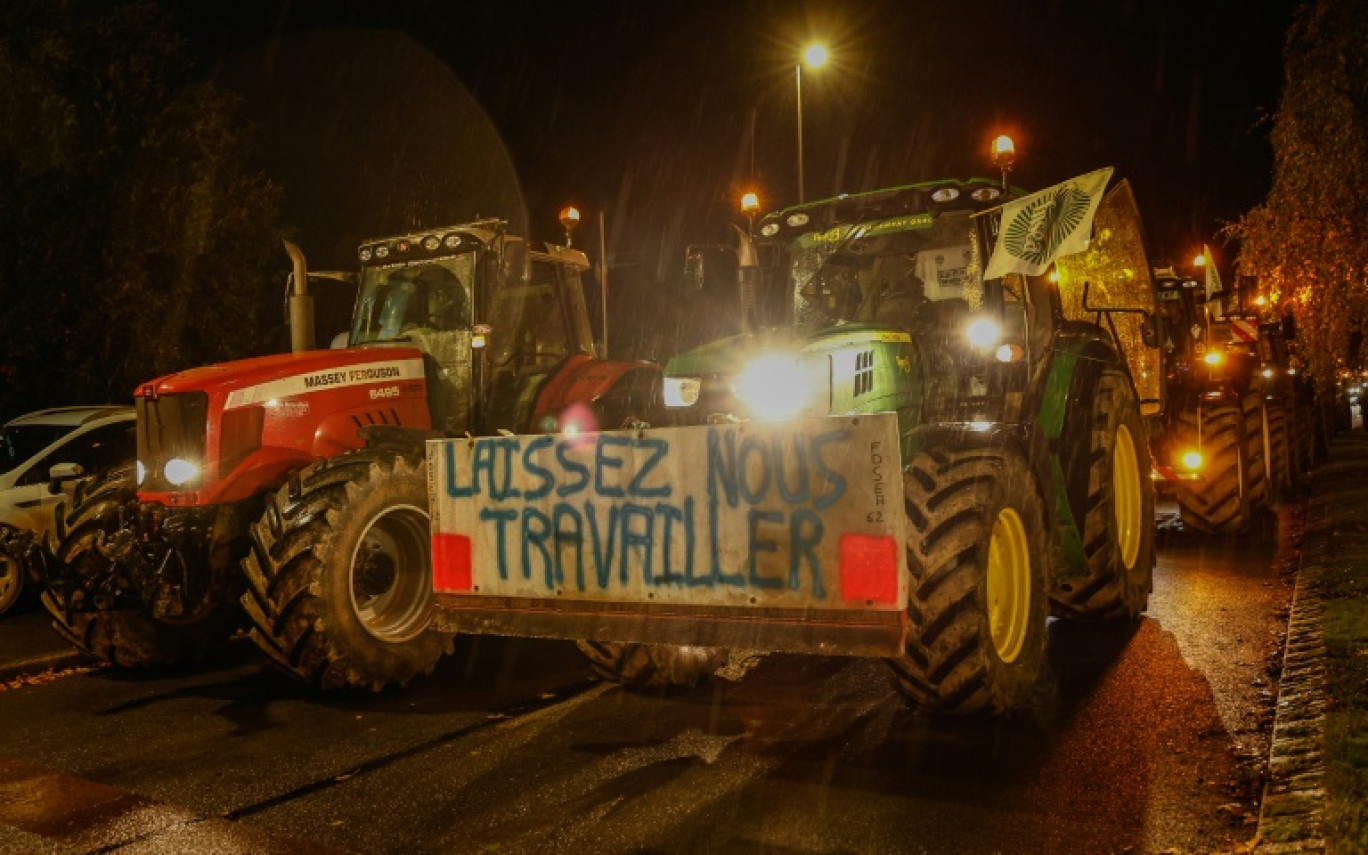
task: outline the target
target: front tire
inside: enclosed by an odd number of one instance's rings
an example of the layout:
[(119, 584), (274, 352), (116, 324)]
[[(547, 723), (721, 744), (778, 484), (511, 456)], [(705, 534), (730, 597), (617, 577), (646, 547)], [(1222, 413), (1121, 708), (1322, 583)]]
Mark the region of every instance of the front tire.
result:
[(1247, 505), (1243, 492), (1243, 480), (1245, 427), (1242, 410), (1238, 404), (1224, 403), (1203, 409), (1199, 426), (1198, 411), (1186, 411), (1179, 414), (1184, 437), (1200, 438), (1200, 448), (1205, 461), (1201, 479), (1194, 482), (1179, 482), (1176, 492), (1182, 521), (1186, 526), (1210, 534), (1232, 534), (1242, 530), (1248, 518)]
[(388, 450), (364, 449), (319, 462), (300, 473), (269, 498), (264, 516), (251, 527), (252, 550), (242, 565), (249, 588), (241, 602), (252, 623), (251, 638), (279, 667), (322, 690), (362, 688), (378, 692), (391, 684), (405, 685), (417, 676), (429, 674), (453, 641), (428, 628), (433, 607), (426, 460)]
[(7, 614), (22, 598), (29, 573), (24, 555), (26, 551), (18, 530), (8, 526), (0, 526), (0, 616)]
[(921, 708), (955, 715), (1006, 714), (1029, 706), (1045, 671), (1048, 606), (1043, 573), (1049, 552), (1041, 496), (1025, 457), (1009, 449), (958, 450), (919, 453), (904, 470), (905, 505), (909, 523), (908, 564), (911, 577), (908, 610), (911, 624), (903, 656), (889, 660), (900, 693)]
[[(56, 512), (57, 570), (44, 589), (41, 602), (53, 618), (55, 630), (81, 651), (110, 664), (127, 667), (152, 667), (197, 660), (226, 643), (239, 626), (242, 617), (234, 605), (235, 562), (241, 548), (240, 514), (234, 505), (205, 512), (208, 530), (203, 550), (163, 545), (150, 554), (142, 548), (152, 537), (137, 498), (132, 467), (116, 469), (78, 485), (69, 513), (59, 506)], [(169, 563), (176, 563), (181, 589), (157, 572)], [(187, 596), (184, 587), (195, 591)]]

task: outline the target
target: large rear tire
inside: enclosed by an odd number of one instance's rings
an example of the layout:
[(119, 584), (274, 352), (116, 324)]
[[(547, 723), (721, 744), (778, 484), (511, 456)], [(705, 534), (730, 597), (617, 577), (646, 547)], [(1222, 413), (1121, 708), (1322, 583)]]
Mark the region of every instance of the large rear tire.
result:
[(1242, 491), (1242, 468), (1244, 464), (1245, 424), (1241, 407), (1233, 403), (1225, 403), (1204, 408), (1199, 424), (1197, 411), (1185, 411), (1179, 415), (1184, 437), (1201, 438), (1200, 446), (1204, 461), (1201, 479), (1190, 482), (1179, 482), (1176, 490), (1181, 519), (1186, 526), (1208, 534), (1234, 534), (1244, 527), (1248, 518), (1246, 503)]
[(954, 715), (1005, 714), (1027, 707), (1036, 695), (1046, 664), (1048, 602), (1044, 577), (1049, 554), (1042, 499), (1026, 459), (1010, 449), (948, 451), (932, 450), (916, 455), (904, 470), (904, 496), (909, 525), (907, 553), (910, 576), (909, 605), (910, 628), (903, 655), (889, 660), (898, 690), (922, 709)]
[(268, 498), (264, 516), (250, 527), (251, 551), (242, 564), (248, 590), (241, 602), (252, 623), (251, 638), (283, 670), (320, 689), (382, 689), (391, 684), (405, 685), (416, 676), (430, 674), (439, 658), (452, 647), (452, 639), (429, 628), (433, 604), (426, 461), (386, 449), (363, 449), (317, 463), (297, 475)]
[(1268, 454), (1271, 498), (1275, 500), (1286, 496), (1296, 482), (1295, 457), (1291, 448), (1287, 411), (1281, 403), (1270, 402), (1266, 405)]
[[(193, 551), (167, 545), (150, 554), (141, 546), (150, 540), (137, 498), (132, 467), (118, 468), (77, 486), (69, 513), (60, 506), (56, 510), (55, 555), (60, 571), (48, 581), (41, 600), (54, 620), (54, 629), (77, 648), (110, 664), (127, 667), (167, 665), (197, 660), (224, 644), (240, 626), (242, 616), (235, 606), (236, 560), (242, 548), (239, 508), (227, 505), (208, 513), (206, 549)], [(174, 562), (182, 591), (158, 570), (168, 566)]]
[(1088, 575), (1055, 584), (1052, 594), (1057, 615), (1068, 618), (1096, 620), (1136, 618), (1145, 610), (1152, 585), (1152, 573), (1155, 560), (1154, 487), (1151, 479), (1148, 444), (1136, 397), (1125, 374), (1106, 370), (1101, 376), (1092, 396), (1088, 438), (1079, 438), (1080, 447), (1086, 440), (1088, 487), (1082, 532)]
[(596, 674), (606, 680), (636, 687), (690, 687), (706, 680), (727, 662), (727, 651), (713, 648), (633, 643), (614, 643), (579, 641), (577, 646), (588, 659)]
[(1263, 398), (1256, 390), (1246, 394), (1241, 401), (1245, 428), (1244, 464), (1245, 468), (1244, 492), (1247, 513), (1251, 513), (1268, 503), (1270, 494), (1268, 471), (1266, 467)]

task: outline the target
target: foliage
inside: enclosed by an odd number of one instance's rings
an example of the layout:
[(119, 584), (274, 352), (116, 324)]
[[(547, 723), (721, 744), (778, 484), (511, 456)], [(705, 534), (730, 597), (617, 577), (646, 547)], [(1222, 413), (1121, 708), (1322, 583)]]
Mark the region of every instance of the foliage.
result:
[(1355, 352), (1368, 328), (1368, 160), (1368, 51), (1368, 4), (1326, 0), (1305, 0), (1290, 28), (1284, 54), (1285, 72), (1284, 89), (1273, 122), (1272, 139), (1275, 161), (1272, 189), (1265, 201), (1234, 224), (1230, 232), (1242, 242), (1238, 265), (1241, 273), (1259, 275), (1263, 290), (1296, 314), (1303, 352), (1309, 357), (1311, 374), (1324, 386), (1332, 382), (1338, 364), (1356, 365), (1365, 356)]
[(235, 122), (235, 102), (210, 84), (192, 81), (185, 48), (153, 4), (22, 0), (0, 6), (0, 131), (0, 300), (10, 321), (0, 342), (4, 415), (43, 405), (129, 400), (135, 384), (174, 370), (259, 352), (280, 294), (267, 272), (278, 265), (280, 190), (251, 164), (245, 131)]

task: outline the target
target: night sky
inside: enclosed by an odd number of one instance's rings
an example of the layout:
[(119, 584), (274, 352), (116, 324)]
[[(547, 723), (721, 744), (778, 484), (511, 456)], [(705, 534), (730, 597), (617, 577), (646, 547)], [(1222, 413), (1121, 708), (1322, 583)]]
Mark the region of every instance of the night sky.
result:
[[(1269, 123), (1281, 82), (1281, 48), (1293, 6), (1290, 0), (1078, 0), (957, 0), (953, 2), (681, 2), (670, 0), (572, 3), (344, 2), (311, 3), (258, 0), (183, 0), (171, 9), (205, 68), (231, 86), (271, 57), (272, 50), (345, 28), (353, 48), (320, 50), (324, 65), (342, 76), (292, 70), (314, 108), (388, 116), (390, 143), (364, 142), (346, 131), (322, 132), (319, 119), (288, 125), (264, 103), (284, 88), (278, 78), (249, 90), (249, 106), (277, 172), (318, 172), (311, 182), (287, 179), (288, 213), (307, 240), (342, 248), (365, 236), (467, 217), (462, 205), (431, 198), (423, 206), (404, 202), (461, 182), (422, 181), (424, 166), (450, 157), (412, 149), (418, 136), (460, 160), (473, 141), (428, 131), (455, 95), (424, 98), (434, 87), (405, 85), (414, 76), (402, 62), (374, 90), (355, 82), (388, 63), (393, 52), (366, 50), (366, 36), (385, 31), (375, 44), (414, 41), (414, 51), (449, 67), (494, 125), (487, 139), (502, 138), (516, 171), (534, 236), (556, 238), (555, 211), (571, 201), (592, 217), (607, 210), (610, 260), (621, 290), (666, 289), (679, 275), (685, 243), (721, 241), (743, 189), (755, 187), (767, 210), (797, 201), (794, 64), (803, 45), (818, 37), (830, 46), (833, 63), (803, 76), (807, 198), (938, 178), (996, 174), (987, 157), (988, 141), (1000, 131), (1014, 135), (1020, 155), (1012, 182), (1031, 190), (1110, 164), (1134, 184), (1157, 261), (1186, 259), (1206, 241), (1226, 268), (1235, 248), (1220, 246), (1218, 228), (1261, 200), (1270, 181)], [(597, 235), (585, 228), (580, 241), (596, 244)]]

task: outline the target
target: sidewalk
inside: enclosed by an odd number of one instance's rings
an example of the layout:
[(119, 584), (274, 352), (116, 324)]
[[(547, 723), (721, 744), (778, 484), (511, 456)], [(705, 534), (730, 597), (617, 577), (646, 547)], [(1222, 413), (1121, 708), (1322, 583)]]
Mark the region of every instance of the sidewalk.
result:
[(87, 659), (75, 650), (50, 627), (50, 619), (41, 605), (33, 599), (21, 603), (16, 611), (0, 618), (0, 690), (8, 682), (50, 670), (61, 669), (87, 663)]
[(1258, 853), (1307, 852), (1368, 853), (1368, 433), (1360, 429), (1340, 432), (1327, 459), (1311, 474), (1298, 581), (1289, 621), (1269, 765), (1269, 777), (1260, 813)]

